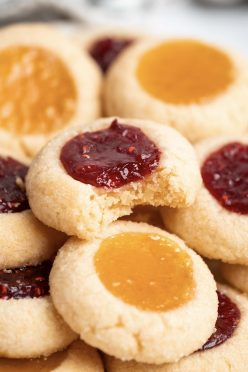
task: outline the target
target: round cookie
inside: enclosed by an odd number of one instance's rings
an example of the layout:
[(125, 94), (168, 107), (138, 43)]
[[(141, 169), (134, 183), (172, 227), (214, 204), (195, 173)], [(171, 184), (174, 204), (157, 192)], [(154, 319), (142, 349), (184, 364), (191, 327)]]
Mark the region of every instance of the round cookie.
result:
[(28, 168), (29, 161), (21, 151), (19, 147), (6, 140), (5, 136), (0, 136), (0, 143), (1, 147), (0, 156), (0, 246), (0, 268), (16, 267), (29, 264), (36, 264), (47, 259), (56, 254), (57, 250), (64, 242), (66, 238), (65, 235), (44, 225), (36, 219), (29, 207), (25, 189), (25, 178)]
[(109, 226), (102, 234), (101, 238), (87, 242), (72, 238), (67, 242), (56, 257), (50, 277), (51, 295), (56, 308), (65, 320), (80, 336), (87, 343), (121, 359), (139, 361), (158, 364), (175, 361), (199, 348), (213, 332), (217, 314), (217, 306), (216, 285), (211, 273), (200, 257), (184, 245), (180, 239), (160, 229), (146, 224), (123, 221), (117, 221)]
[(74, 341), (66, 350), (53, 354), (46, 358), (33, 359), (29, 360), (21, 359), (0, 359), (0, 372), (34, 372), (34, 371), (51, 372), (103, 372), (103, 367), (101, 359), (97, 351), (81, 341)]
[[(175, 207), (184, 207), (193, 203), (201, 181), (198, 166), (193, 148), (180, 134), (171, 128), (147, 121), (142, 121), (131, 119), (123, 119), (105, 118), (95, 122), (85, 128), (81, 126), (66, 130), (48, 143), (32, 163), (27, 178), (27, 190), (32, 210), (37, 217), (46, 224), (68, 234), (88, 239), (102, 232), (108, 224), (124, 215), (130, 214), (132, 209), (135, 205), (148, 204), (155, 206), (168, 205)], [(54, 192), (59, 186), (59, 192)]]
[(171, 232), (175, 233), (185, 240), (188, 245), (202, 255), (212, 259), (218, 259), (224, 262), (229, 263), (248, 264), (248, 253), (246, 232), (248, 228), (248, 210), (246, 206), (246, 198), (247, 170), (248, 138), (246, 134), (242, 136), (226, 136), (209, 139), (201, 142), (196, 146), (196, 150), (204, 181), (193, 205), (183, 209), (173, 209), (165, 208), (161, 210), (162, 215), (165, 225)]
[(233, 264), (229, 264), (221, 263), (220, 268), (220, 272), (223, 277), (230, 285), (234, 287), (240, 291), (245, 293), (248, 294), (248, 267), (243, 265)]
[(139, 42), (125, 51), (111, 68), (107, 77), (104, 88), (104, 109), (107, 115), (118, 115), (124, 117), (134, 117), (152, 120), (170, 125), (178, 130), (193, 143), (208, 137), (223, 134), (242, 132), (246, 131), (247, 125), (248, 107), (246, 103), (248, 95), (248, 63), (240, 57), (222, 49), (196, 40), (186, 39), (169, 39), (167, 40), (145, 41)]
[(76, 34), (74, 38), (83, 48), (95, 61), (99, 66), (103, 74), (107, 72), (112, 64), (116, 59), (127, 47), (131, 45), (137, 41), (145, 38), (145, 35), (138, 32), (131, 31), (126, 29), (103, 28), (99, 27), (100, 28), (92, 28), (84, 29)]
[(48, 138), (52, 136), (60, 130), (71, 125), (75, 121), (85, 123), (98, 117), (100, 112), (100, 101), (101, 75), (97, 66), (77, 44), (68, 39), (51, 27), (40, 24), (19, 24), (0, 29), (0, 56), (1, 60), (0, 73), (1, 80), (0, 97), (0, 129), (4, 130), (18, 138), (27, 155), (32, 156), (46, 143)]
[(246, 372), (248, 360), (246, 349), (246, 345), (248, 340), (247, 332), (248, 320), (248, 302), (247, 298), (226, 286), (220, 285), (218, 287), (220, 292), (228, 296), (234, 304), (238, 306), (241, 314), (240, 320), (231, 337), (227, 339), (224, 343), (210, 349), (204, 351), (196, 352), (180, 360), (179, 362), (170, 364), (156, 365), (137, 363), (133, 361), (127, 362), (123, 362), (115, 358), (105, 355), (105, 359), (107, 372), (161, 372), (193, 372), (197, 371), (206, 372), (212, 371), (215, 372), (219, 371), (224, 372), (232, 371), (233, 372)]
[(0, 356), (10, 358), (34, 358), (42, 356), (46, 356), (63, 349), (76, 339), (77, 335), (73, 332), (56, 311), (49, 295), (49, 286), (48, 279), (52, 264), (49, 260), (34, 266), (25, 266), (18, 268), (11, 268), (0, 270)]

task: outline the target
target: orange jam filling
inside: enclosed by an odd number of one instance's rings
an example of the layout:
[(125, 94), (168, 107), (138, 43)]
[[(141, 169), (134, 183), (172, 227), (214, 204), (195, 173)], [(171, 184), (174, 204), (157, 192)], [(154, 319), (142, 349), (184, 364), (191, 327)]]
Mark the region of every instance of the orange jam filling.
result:
[(97, 274), (104, 285), (111, 293), (125, 302), (138, 308), (148, 311), (167, 311), (178, 307), (189, 301), (194, 295), (195, 284), (193, 276), (192, 262), (190, 256), (178, 246), (178, 244), (168, 238), (158, 234), (146, 233), (135, 233), (129, 232), (115, 235), (105, 239), (101, 244), (95, 256), (94, 261)]
[(77, 96), (76, 88), (71, 76), (65, 65), (56, 55), (49, 51), (38, 47), (15, 46), (0, 51), (0, 127), (8, 130), (15, 134), (45, 134), (50, 133), (63, 127), (74, 115)]
[(175, 40), (173, 41), (165, 42), (148, 51), (143, 54), (139, 61), (136, 73), (139, 82), (145, 91), (160, 100), (168, 103), (177, 104), (183, 104), (198, 103), (213, 97), (224, 91), (232, 82), (234, 78), (234, 71), (232, 63), (228, 56), (219, 50), (215, 48), (193, 40)]

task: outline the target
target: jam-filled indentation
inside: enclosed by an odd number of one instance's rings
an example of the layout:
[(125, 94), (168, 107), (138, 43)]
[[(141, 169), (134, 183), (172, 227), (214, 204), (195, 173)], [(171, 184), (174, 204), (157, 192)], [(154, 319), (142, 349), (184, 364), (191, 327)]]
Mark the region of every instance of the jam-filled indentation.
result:
[(231, 61), (229, 57), (221, 51), (215, 48), (193, 40), (176, 40), (163, 43), (147, 51), (140, 57), (137, 68), (136, 73), (137, 78), (143, 89), (156, 98), (167, 103), (176, 104), (187, 104), (203, 102), (219, 94), (227, 89), (234, 79), (234, 69)]
[(248, 214), (248, 145), (236, 142), (229, 143), (209, 155), (204, 162), (201, 169), (202, 178), (205, 186), (214, 198), (227, 210), (241, 214)]
[(62, 60), (51, 51), (39, 47), (31, 46), (12, 46), (0, 51), (0, 126), (15, 134), (43, 134), (50, 133), (63, 127), (74, 115), (77, 96), (76, 88), (70, 73)]
[(132, 39), (123, 38), (119, 37), (117, 38), (109, 37), (105, 37), (107, 38), (102, 38), (95, 41), (91, 46), (89, 50), (90, 55), (92, 56), (97, 63), (101, 69), (104, 74), (109, 68), (114, 61), (121, 53), (127, 46), (131, 45), (133, 41)]
[(131, 182), (141, 180), (152, 173), (158, 167), (160, 158), (160, 151), (157, 147), (139, 128), (129, 125), (121, 124), (115, 119), (108, 128), (94, 132), (86, 132), (78, 135), (67, 142), (61, 150), (60, 159), (67, 173), (73, 178), (83, 183), (97, 187), (116, 188), (123, 186)]
[(49, 294), (49, 284), (48, 280), (52, 265), (52, 261), (46, 261), (36, 266), (25, 266), (18, 268), (4, 269), (0, 270), (0, 299), (5, 300), (12, 299), (33, 298), (37, 298), (45, 296)]
[(204, 351), (215, 347), (222, 344), (230, 338), (233, 334), (239, 323), (241, 315), (239, 309), (235, 303), (231, 301), (229, 297), (223, 293), (217, 291), (218, 299), (219, 302), (218, 307), (218, 315), (217, 320), (215, 325), (216, 331), (212, 334), (208, 340), (202, 347), (199, 351)]
[(133, 233), (129, 232), (117, 234), (103, 240), (99, 248), (94, 257), (94, 262), (96, 271), (99, 278), (103, 284), (113, 295), (127, 303), (143, 310), (150, 311), (165, 311), (174, 309), (188, 302), (194, 296), (195, 284), (193, 274), (192, 261), (189, 255), (170, 239), (155, 233)]
[(0, 213), (11, 213), (20, 212), (29, 208), (29, 204), (25, 190), (25, 183), (24, 183), (28, 168), (27, 166), (21, 163), (10, 157), (0, 157)]

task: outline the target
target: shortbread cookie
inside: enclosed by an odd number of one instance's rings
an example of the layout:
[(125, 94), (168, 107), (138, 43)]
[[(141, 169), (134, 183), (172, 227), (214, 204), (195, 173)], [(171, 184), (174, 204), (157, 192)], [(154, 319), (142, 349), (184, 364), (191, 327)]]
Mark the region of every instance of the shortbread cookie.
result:
[(55, 310), (49, 295), (49, 288), (48, 277), (53, 263), (49, 261), (45, 261), (37, 266), (26, 266), (18, 268), (12, 268), (0, 270), (0, 356), (10, 358), (32, 358), (49, 355), (64, 348), (76, 339), (76, 335), (64, 322)]
[(222, 263), (220, 266), (220, 270), (222, 275), (227, 282), (232, 286), (241, 291), (247, 294), (248, 294), (248, 266), (240, 265), (236, 264), (226, 264)]
[(168, 205), (175, 207), (184, 207), (193, 203), (201, 181), (198, 166), (193, 148), (179, 133), (169, 127), (150, 122), (131, 119), (122, 119), (104, 118), (93, 123), (85, 129), (81, 126), (64, 131), (47, 145), (32, 163), (27, 179), (27, 190), (31, 207), (35, 215), (46, 224), (68, 234), (88, 239), (101, 233), (108, 224), (122, 216), (130, 214), (134, 205), (149, 204), (153, 206)]
[(75, 121), (85, 123), (94, 119), (99, 116), (100, 108), (100, 101), (99, 96), (101, 81), (101, 73), (96, 65), (81, 48), (55, 30), (47, 26), (39, 24), (25, 24), (6, 27), (0, 31), (0, 56), (1, 60), (0, 71), (1, 84), (0, 89), (0, 128), (17, 136), (28, 155), (32, 156), (50, 137), (63, 128), (70, 126)]
[(137, 222), (144, 222), (150, 225), (157, 226), (155, 227), (163, 228), (164, 226), (162, 218), (160, 213), (160, 209), (152, 206), (145, 205), (143, 206), (138, 206), (134, 208), (131, 214), (127, 216), (123, 216), (121, 219), (123, 220)]
[(161, 229), (141, 223), (119, 221), (110, 225), (102, 234), (102, 238), (87, 242), (72, 237), (63, 247), (56, 258), (50, 277), (51, 295), (56, 308), (65, 320), (80, 336), (84, 341), (118, 358), (158, 364), (166, 362), (174, 362), (198, 349), (212, 334), (217, 316), (217, 304), (216, 285), (212, 275), (203, 261), (195, 252), (186, 247), (183, 241)]
[(247, 103), (248, 97), (248, 62), (232, 53), (196, 40), (184, 39), (174, 39), (170, 40), (144, 41), (135, 44), (123, 53), (111, 69), (107, 77), (105, 85), (104, 102), (106, 115), (118, 115), (124, 117), (134, 117), (148, 119), (173, 126), (192, 142), (215, 135), (242, 132), (247, 128), (248, 107)]
[(104, 74), (108, 71), (113, 62), (117, 59), (126, 48), (133, 44), (137, 41), (145, 38), (145, 35), (138, 32), (128, 30), (124, 29), (102, 28), (97, 28), (96, 27), (92, 28), (84, 29), (76, 34), (76, 39), (83, 48), (95, 61), (99, 66), (101, 70)]
[(232, 136), (218, 137), (203, 141), (196, 146), (196, 148), (203, 178), (203, 184), (193, 205), (184, 209), (163, 209), (162, 214), (166, 226), (171, 231), (183, 238), (190, 247), (198, 251), (200, 254), (209, 258), (218, 259), (228, 263), (248, 264), (248, 250), (247, 241), (248, 219), (247, 187), (248, 183), (248, 135), (241, 136)]
[(218, 317), (216, 325), (217, 330), (203, 347), (204, 351), (200, 351), (196, 352), (174, 364), (164, 364), (160, 366), (144, 364), (133, 362), (124, 362), (109, 356), (105, 357), (107, 372), (199, 372), (247, 372), (248, 355), (246, 346), (248, 341), (248, 335), (247, 331), (248, 323), (248, 301), (246, 297), (241, 295), (225, 286), (219, 286), (219, 306)]
[(0, 268), (16, 267), (28, 264), (35, 264), (49, 258), (57, 252), (66, 239), (65, 235), (46, 226), (36, 219), (30, 209), (25, 189), (25, 177), (28, 170), (28, 161), (18, 147), (12, 146), (6, 141), (2, 147), (2, 140), (7, 138), (1, 136), (0, 141), (1, 148), (0, 153)]
[(33, 372), (37, 371), (44, 372), (103, 372), (103, 367), (101, 359), (98, 352), (94, 349), (81, 341), (75, 341), (65, 351), (58, 352), (46, 358), (32, 359), (0, 359), (0, 372)]

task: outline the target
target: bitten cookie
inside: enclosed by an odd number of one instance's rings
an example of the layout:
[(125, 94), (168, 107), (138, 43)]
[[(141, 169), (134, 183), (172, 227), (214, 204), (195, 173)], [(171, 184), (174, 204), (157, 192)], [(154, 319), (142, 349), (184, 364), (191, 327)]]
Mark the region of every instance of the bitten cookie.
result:
[(101, 359), (97, 351), (81, 341), (75, 341), (65, 351), (58, 352), (46, 358), (32, 359), (28, 360), (22, 359), (0, 359), (0, 372), (32, 372), (36, 371), (53, 372), (103, 372), (103, 367)]
[(39, 24), (24, 24), (11, 26), (1, 29), (0, 36), (0, 56), (1, 60), (0, 73), (1, 84), (0, 89), (0, 128), (18, 137), (27, 155), (32, 156), (46, 143), (48, 138), (52, 136), (60, 130), (71, 125), (75, 121), (85, 123), (98, 117), (100, 112), (100, 99), (101, 77), (99, 69), (96, 65), (81, 48), (52, 28)]
[(149, 37), (138, 32), (132, 31), (126, 29), (102, 28), (98, 28), (94, 27), (94, 28), (83, 29), (75, 35), (74, 34), (74, 39), (83, 47), (84, 51), (88, 53), (94, 60), (99, 66), (103, 74), (107, 72), (112, 64), (122, 53), (126, 48), (133, 44), (137, 41)]
[(167, 40), (145, 41), (139, 42), (125, 51), (111, 68), (107, 77), (104, 89), (104, 108), (107, 115), (118, 115), (124, 117), (134, 117), (153, 120), (162, 123), (167, 123), (178, 130), (187, 138), (193, 142), (212, 136), (223, 134), (243, 132), (247, 129), (248, 103), (248, 65), (247, 61), (229, 51), (225, 51), (218, 47), (195, 40), (187, 39), (169, 39)]
[(205, 372), (230, 372), (247, 372), (247, 367), (248, 359), (246, 347), (248, 340), (247, 328), (248, 326), (248, 301), (246, 297), (239, 294), (235, 291), (226, 286), (220, 285), (218, 287), (219, 306), (215, 332), (206, 343), (201, 351), (198, 351), (180, 360), (179, 362), (171, 364), (164, 364), (160, 366), (144, 364), (133, 362), (123, 362), (115, 358), (106, 355), (105, 358), (107, 372), (198, 372), (198, 371)]
[(108, 224), (124, 215), (130, 214), (132, 209), (135, 205), (148, 204), (155, 206), (168, 205), (175, 207), (184, 207), (193, 203), (201, 182), (198, 166), (193, 148), (180, 134), (171, 128), (147, 121), (142, 121), (131, 119), (122, 119), (106, 118), (94, 122), (85, 129), (81, 126), (69, 129), (65, 131), (48, 143), (32, 163), (27, 178), (27, 190), (31, 207), (35, 215), (46, 224), (68, 234), (88, 239), (100, 234)]
[(67, 325), (56, 311), (52, 303), (49, 293), (49, 286), (48, 279), (52, 264), (52, 261), (47, 260), (35, 266), (25, 266), (0, 270), (0, 356), (10, 358), (34, 358), (42, 356), (47, 356), (55, 352), (63, 349), (78, 337)]
[(0, 144), (1, 148), (0, 153), (0, 269), (12, 267), (16, 267), (29, 264), (36, 264), (55, 255), (58, 249), (64, 242), (66, 238), (65, 235), (46, 226), (36, 219), (30, 209), (25, 189), (25, 177), (28, 170), (28, 164), (29, 162), (17, 146), (9, 141), (6, 141), (6, 136), (0, 136)]
[(169, 230), (175, 233), (185, 240), (188, 245), (204, 256), (215, 259), (219, 259), (227, 263), (248, 264), (248, 251), (247, 242), (248, 220), (247, 188), (248, 182), (248, 139), (247, 135), (241, 136), (232, 136), (218, 137), (203, 141), (196, 146), (203, 182), (202, 186), (193, 205), (187, 208), (181, 209), (163, 209), (162, 214), (165, 225)]
[(213, 332), (217, 315), (217, 304), (216, 285), (212, 275), (203, 261), (195, 252), (186, 247), (180, 239), (158, 228), (141, 223), (119, 221), (110, 225), (102, 234), (101, 238), (88, 242), (73, 238), (67, 242), (56, 257), (50, 277), (51, 295), (56, 308), (64, 319), (85, 342), (123, 360), (132, 360), (160, 364), (166, 362), (174, 362), (198, 349)]
[(221, 274), (224, 278), (230, 285), (243, 292), (247, 294), (248, 294), (248, 267), (243, 265), (227, 264), (222, 263), (220, 266), (220, 270)]

